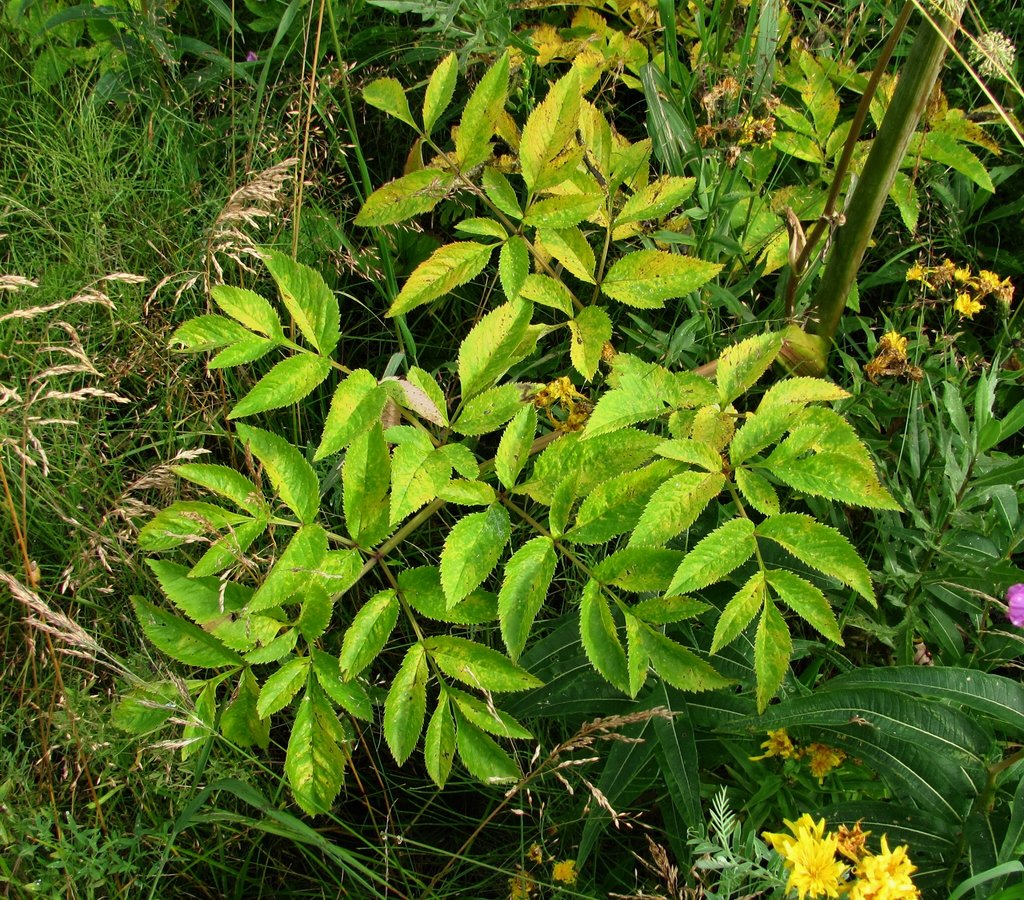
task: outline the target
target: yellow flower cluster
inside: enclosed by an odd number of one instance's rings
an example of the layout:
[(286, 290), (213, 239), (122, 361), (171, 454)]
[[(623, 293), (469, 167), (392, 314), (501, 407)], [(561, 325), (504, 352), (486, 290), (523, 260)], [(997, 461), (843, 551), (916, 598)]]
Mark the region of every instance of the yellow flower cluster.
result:
[[(528, 866), (517, 866), (516, 874), (509, 879), (509, 900), (530, 900), (538, 895), (539, 886), (533, 872), (545, 862), (545, 853), (539, 844), (533, 843), (527, 851), (526, 858)], [(547, 857), (548, 862), (552, 863), (551, 872), (551, 879), (555, 882), (566, 885), (574, 885), (577, 879), (576, 861), (572, 859), (556, 860), (552, 857)]]
[(765, 752), (759, 756), (751, 757), (752, 762), (774, 757), (796, 760), (806, 759), (811, 773), (821, 783), (827, 774), (842, 765), (846, 758), (844, 751), (816, 741), (804, 747), (796, 746), (784, 728), (768, 731), (766, 740), (760, 746)]
[[(586, 423), (593, 408), (592, 404), (576, 388), (567, 376), (561, 376), (542, 387), (532, 398), (535, 406), (540, 409), (546, 410), (551, 423), (557, 430), (565, 432), (580, 430)], [(556, 406), (561, 412), (561, 416), (554, 415)]]
[(1012, 303), (1015, 289), (1009, 278), (1002, 279), (994, 272), (982, 269), (976, 274), (968, 267), (959, 267), (947, 258), (938, 266), (926, 266), (916, 263), (908, 270), (905, 277), (907, 282), (918, 282), (935, 294), (952, 295), (952, 306), (962, 318), (972, 318), (985, 308), (983, 301), (990, 296), (1006, 308)]
[(861, 831), (859, 823), (852, 828), (841, 826), (837, 832), (825, 832), (825, 819), (815, 820), (806, 812), (795, 822), (783, 820), (790, 833), (764, 833), (763, 838), (783, 857), (788, 874), (787, 891), (796, 890), (800, 900), (843, 897), (849, 900), (919, 900), (920, 894), (911, 877), (917, 868), (909, 861), (906, 845), (890, 850), (885, 835), (881, 840), (881, 852), (875, 855), (867, 849), (866, 839), (870, 833)]

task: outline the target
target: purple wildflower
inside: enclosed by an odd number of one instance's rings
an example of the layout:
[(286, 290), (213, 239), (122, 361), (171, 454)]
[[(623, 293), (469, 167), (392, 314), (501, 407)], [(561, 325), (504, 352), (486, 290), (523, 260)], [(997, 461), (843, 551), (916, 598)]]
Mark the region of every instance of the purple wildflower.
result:
[(253, 51), (248, 51), (245, 58), (245, 62), (256, 62), (259, 58), (257, 54)]
[(1017, 627), (1024, 627), (1024, 584), (1015, 584), (1010, 586), (1007, 592), (1006, 599), (1008, 608), (1007, 613), (1010, 622)]

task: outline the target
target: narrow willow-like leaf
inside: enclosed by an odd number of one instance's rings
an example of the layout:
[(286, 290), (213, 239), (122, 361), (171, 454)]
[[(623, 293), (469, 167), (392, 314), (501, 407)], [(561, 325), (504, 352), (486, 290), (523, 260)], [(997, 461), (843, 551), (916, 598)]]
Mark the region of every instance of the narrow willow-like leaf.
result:
[(532, 110), (523, 129), (519, 151), (522, 176), (531, 195), (561, 182), (566, 177), (562, 166), (557, 165), (556, 160), (569, 142), (575, 139), (581, 100), (581, 94), (578, 73), (573, 68), (566, 75), (551, 85), (545, 99)]
[(311, 466), (296, 447), (281, 437), (268, 431), (239, 423), (236, 427), (239, 438), (248, 445), (254, 457), (261, 463), (268, 478), (282, 500), (303, 523), (309, 524), (315, 519), (320, 503), (319, 481)]
[(743, 468), (735, 469), (734, 475), (737, 487), (747, 502), (757, 511), (766, 516), (773, 516), (778, 514), (781, 508), (779, 499), (774, 487), (761, 475), (755, 471)]
[(379, 422), (352, 441), (346, 454), (342, 470), (343, 504), (346, 528), (351, 538), (363, 547), (372, 547), (385, 537), (389, 530), (389, 507), (388, 494), (391, 478), (391, 461)]
[(719, 264), (657, 250), (638, 250), (630, 253), (618, 260), (607, 272), (601, 284), (602, 291), (611, 298), (630, 306), (638, 308), (661, 308), (666, 300), (683, 297), (700, 287), (716, 275), (723, 267)]
[(575, 543), (591, 544), (604, 542), (633, 528), (656, 490), (676, 467), (675, 463), (665, 460), (658, 460), (640, 469), (611, 479), (593, 490), (582, 503), (576, 517), (576, 525), (566, 533), (566, 538)]
[(756, 533), (759, 538), (766, 538), (777, 543), (802, 562), (852, 588), (871, 603), (876, 604), (869, 571), (849, 540), (838, 531), (817, 521), (808, 515), (788, 513), (769, 517), (757, 526)]
[(474, 326), (460, 346), (458, 354), (458, 369), (463, 401), (467, 400), (487, 389), (518, 361), (516, 352), (526, 337), (532, 313), (532, 303), (517, 300), (502, 305), (488, 313)]
[(255, 745), (265, 750), (269, 743), (270, 721), (258, 715), (256, 708), (260, 690), (251, 669), (246, 668), (241, 673), (237, 687), (229, 704), (223, 711), (220, 722), (220, 729), (225, 738), (237, 746), (246, 747)]
[(330, 360), (307, 353), (300, 353), (279, 362), (253, 386), (251, 390), (231, 409), (228, 418), (235, 419), (272, 409), (277, 409), (294, 404), (306, 397), (327, 378), (331, 370)]
[(285, 631), (265, 644), (245, 654), (245, 662), (250, 665), (263, 665), (278, 662), (292, 652), (296, 648), (298, 637), (298, 631), (294, 628), (290, 628)]
[(340, 316), (337, 298), (327, 285), (320, 273), (309, 267), (296, 262), (286, 255), (276, 251), (272, 251), (264, 255), (264, 261), (278, 287), (283, 302), (305, 339), (323, 356), (331, 356), (340, 338)]
[(445, 541), (440, 564), (441, 583), (449, 606), (453, 606), (481, 584), (493, 570), (501, 556), (510, 534), (509, 516), (504, 507), (496, 503), (485, 511), (469, 514), (454, 525)]
[(517, 781), (521, 776), (519, 768), (508, 754), (490, 737), (470, 722), (456, 709), (455, 713), (457, 724), (456, 739), (459, 758), (471, 775), (488, 784), (497, 784)]
[(519, 475), (529, 456), (537, 426), (537, 412), (533, 404), (528, 404), (520, 409), (506, 428), (499, 443), (495, 459), (495, 470), (501, 485), (510, 490), (514, 487)]
[(465, 106), (455, 140), (455, 163), (463, 171), (467, 171), (484, 162), (490, 154), (490, 139), (496, 129), (499, 117), (504, 109), (507, 96), (509, 77), (509, 55), (507, 51), (494, 64), (480, 80)]
[(333, 711), (315, 686), (304, 697), (300, 704), (291, 730), (285, 763), (285, 772), (295, 800), (308, 815), (327, 813), (344, 782), (344, 772), (349, 760), (342, 744), (345, 734)]
[(508, 239), (501, 249), (499, 256), (499, 278), (507, 300), (513, 300), (517, 299), (528, 275), (530, 262), (529, 251), (523, 238), (517, 235)]
[(619, 227), (630, 223), (663, 218), (673, 211), (691, 195), (695, 184), (695, 179), (676, 176), (662, 176), (628, 198), (615, 218), (615, 226)]
[(285, 663), (264, 682), (257, 705), (257, 713), (260, 718), (268, 718), (288, 705), (306, 681), (309, 667), (309, 657), (294, 657)]
[(348, 681), (359, 674), (376, 659), (385, 645), (397, 622), (399, 604), (396, 591), (389, 589), (378, 592), (362, 606), (345, 633), (339, 660), (339, 670), (344, 681)]
[(535, 618), (543, 604), (554, 573), (557, 557), (552, 540), (544, 536), (539, 536), (530, 540), (516, 551), (505, 565), (505, 573), (498, 599), (498, 606), (502, 637), (512, 659), (518, 659), (526, 643)]
[(590, 580), (584, 589), (580, 607), (580, 637), (585, 654), (597, 672), (611, 684), (624, 693), (630, 693), (630, 680), (626, 658), (611, 611), (598, 583)]
[(423, 125), (425, 134), (430, 135), (438, 119), (442, 115), (449, 105), (453, 96), (458, 73), (458, 65), (455, 53), (449, 53), (437, 66), (432, 73), (428, 82), (424, 98), (423, 111)]
[(661, 678), (670, 685), (680, 690), (691, 692), (699, 692), (729, 687), (733, 682), (718, 672), (706, 661), (656, 630), (644, 625), (641, 632), (643, 646), (649, 657), (651, 663)]
[(364, 227), (380, 226), (401, 222), (431, 210), (447, 195), (455, 180), (454, 174), (433, 167), (415, 171), (392, 181), (375, 190), (367, 199), (355, 220), (355, 224)]
[(252, 336), (250, 332), (234, 321), (220, 315), (206, 314), (191, 319), (176, 329), (167, 344), (172, 349), (179, 345), (182, 350), (190, 352), (202, 352), (234, 344), (239, 341)]
[(487, 434), (500, 428), (517, 414), (527, 401), (523, 398), (529, 393), (529, 386), (512, 383), (489, 389), (469, 400), (452, 426), (454, 431), (462, 435), (473, 436)]
[(672, 580), (666, 593), (672, 594), (696, 591), (720, 580), (747, 561), (755, 553), (754, 524), (748, 518), (735, 518), (725, 523), (705, 537), (687, 554)]
[(711, 649), (712, 655), (729, 644), (739, 636), (759, 612), (764, 604), (766, 584), (763, 571), (757, 571), (743, 586), (726, 605), (716, 626)]
[[(483, 171), (482, 182), (487, 196), (499, 211), (517, 221), (522, 218), (522, 210), (515, 192), (505, 175), (495, 169), (488, 167)], [(513, 299), (510, 295), (509, 299)]]
[(757, 682), (757, 704), (759, 712), (763, 712), (778, 690), (788, 671), (792, 650), (792, 642), (788, 628), (782, 616), (772, 601), (766, 598), (756, 633), (754, 649), (754, 666)]
[(851, 395), (839, 386), (820, 378), (798, 376), (787, 378), (774, 384), (768, 389), (758, 405), (758, 412), (777, 406), (805, 405), (814, 402), (830, 402), (847, 398)]
[(249, 329), (277, 341), (284, 341), (283, 326), (277, 313), (268, 301), (262, 296), (250, 290), (226, 285), (215, 285), (210, 288), (210, 295), (220, 309)]
[(606, 343), (610, 340), (612, 329), (610, 317), (602, 307), (592, 306), (583, 309), (568, 324), (571, 332), (570, 347), (570, 358), (575, 369), (587, 380), (592, 379), (596, 372)]
[(320, 525), (307, 525), (295, 532), (285, 549), (250, 600), (249, 612), (257, 612), (281, 606), (313, 579), (322, 567), (327, 549), (327, 534)]
[(448, 635), (437, 635), (425, 639), (421, 644), (441, 671), (475, 689), (496, 692), (514, 692), (528, 690), (542, 686), (542, 682), (502, 654), (475, 641)]
[(646, 682), (650, 668), (650, 659), (643, 639), (644, 623), (636, 616), (626, 613), (624, 617), (627, 642), (627, 665), (629, 685), (629, 695), (635, 698)]
[(415, 747), (422, 729), (426, 706), (426, 685), (429, 673), (426, 654), (421, 644), (417, 643), (409, 648), (393, 681), (385, 702), (384, 733), (386, 741), (396, 762), (401, 765), (407, 760)]
[(455, 724), (446, 691), (442, 690), (438, 698), (437, 705), (428, 723), (424, 744), (424, 761), (431, 780), (440, 788), (444, 787), (449, 776), (456, 750), (456, 741)]
[(593, 249), (579, 227), (572, 227), (561, 229), (542, 228), (538, 230), (537, 236), (545, 251), (561, 263), (567, 271), (588, 284), (595, 284), (596, 259)]
[(536, 303), (556, 309), (570, 318), (573, 314), (573, 296), (567, 287), (561, 282), (546, 275), (533, 273), (527, 276), (520, 287), (519, 296)]
[(242, 509), (255, 515), (266, 509), (266, 502), (258, 488), (245, 476), (234, 469), (225, 466), (210, 464), (188, 463), (173, 466), (172, 471), (179, 476), (229, 499)]
[(242, 658), (215, 637), (208, 634), (201, 628), (151, 604), (141, 597), (133, 596), (132, 601), (136, 616), (145, 635), (157, 648), (172, 658), (187, 665), (208, 668), (216, 668), (241, 664)]
[(767, 581), (777, 595), (784, 603), (825, 637), (837, 644), (843, 645), (840, 630), (833, 611), (824, 594), (812, 584), (794, 573), (783, 570), (767, 570), (766, 575)]
[(379, 420), (387, 399), (387, 394), (370, 372), (364, 369), (359, 369), (350, 373), (338, 386), (334, 393), (319, 445), (314, 456), (315, 462), (342, 450)]
[(768, 333), (749, 338), (731, 346), (721, 355), (716, 375), (720, 405), (724, 408), (756, 383), (776, 358), (782, 347), (782, 336), (778, 333)]
[(725, 477), (719, 472), (703, 472), (689, 471), (673, 476), (658, 487), (638, 518), (629, 543), (630, 547), (655, 547), (663, 545), (690, 526), (725, 485)]
[(411, 113), (407, 97), (404, 89), (398, 80), (392, 77), (378, 78), (370, 83), (363, 89), (363, 99), (368, 104), (415, 128), (416, 125)]
[(504, 241), (509, 236), (504, 227), (492, 219), (477, 217), (462, 220), (455, 225), (455, 229), (461, 234), (472, 236), (495, 238), (500, 241)]
[(198, 696), (182, 731), (182, 744), (181, 755), (183, 760), (188, 760), (198, 751), (214, 732), (215, 728), (217, 705), (216, 699), (217, 681), (212, 679), (206, 682)]
[(433, 252), (431, 256), (417, 267), (406, 281), (386, 315), (392, 317), (405, 314), (415, 308), (441, 297), (476, 277), (488, 263), (494, 245), (468, 241), (444, 245)]
[(373, 721), (373, 707), (365, 688), (357, 681), (343, 682), (339, 672), (338, 660), (330, 655), (313, 647), (311, 653), (313, 661), (313, 669), (318, 683), (330, 699), (352, 715), (367, 722)]
[(602, 206), (604, 198), (601, 194), (587, 193), (583, 194), (566, 194), (546, 198), (533, 203), (527, 210), (522, 224), (540, 228), (563, 229), (575, 226), (594, 215)]

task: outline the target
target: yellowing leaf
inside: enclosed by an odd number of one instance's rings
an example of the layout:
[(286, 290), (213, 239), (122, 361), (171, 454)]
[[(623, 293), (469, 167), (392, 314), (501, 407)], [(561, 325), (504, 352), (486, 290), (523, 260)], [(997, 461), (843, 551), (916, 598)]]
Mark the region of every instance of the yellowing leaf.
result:
[(692, 257), (688, 257), (657, 250), (642, 250), (633, 252), (618, 260), (608, 271), (601, 285), (602, 291), (611, 298), (636, 308), (661, 308), (667, 299), (683, 297), (703, 285), (721, 270), (722, 266)]
[(528, 190), (532, 195), (562, 181), (562, 168), (552, 164), (569, 141), (574, 139), (579, 115), (581, 93), (577, 72), (571, 71), (552, 85), (544, 101), (535, 107), (528, 118), (521, 137), (520, 154), (522, 175)]
[(559, 229), (574, 226), (595, 214), (602, 206), (604, 199), (602, 195), (594, 193), (570, 193), (546, 198), (531, 205), (522, 221), (526, 225)]
[(499, 256), (499, 279), (507, 300), (517, 299), (525, 281), (529, 274), (530, 258), (529, 253), (525, 240), (519, 236), (513, 236), (502, 246)]
[(434, 168), (427, 168), (418, 170), (387, 183), (370, 195), (355, 219), (355, 224), (364, 227), (378, 226), (400, 222), (431, 210), (447, 194), (456, 179), (453, 174)]
[(391, 317), (404, 314), (421, 305), (443, 296), (455, 288), (470, 281), (483, 270), (490, 258), (493, 245), (486, 245), (475, 242), (458, 242), (441, 247), (415, 269), (406, 281), (386, 316)]
[(366, 103), (379, 109), (415, 128), (416, 125), (411, 113), (405, 92), (400, 83), (395, 78), (388, 77), (375, 80), (366, 86), (363, 92), (363, 96)]
[(663, 176), (640, 190), (628, 198), (615, 218), (615, 227), (630, 223), (663, 218), (674, 210), (692, 194), (696, 179), (676, 176)]
[(601, 358), (605, 343), (610, 340), (612, 329), (610, 317), (601, 306), (589, 306), (580, 311), (575, 318), (568, 323), (571, 332), (570, 347), (570, 356), (573, 366), (585, 379), (590, 380), (595, 375)]
[(455, 53), (451, 53), (440, 62), (431, 75), (427, 87), (424, 99), (423, 114), (423, 122), (425, 134), (429, 135), (438, 119), (448, 106), (451, 101), (456, 83), (458, 71), (457, 58)]
[(573, 275), (590, 284), (595, 284), (594, 274), (596, 263), (594, 252), (588, 241), (579, 228), (575, 227), (560, 229), (543, 228), (538, 230), (537, 237), (545, 251), (561, 263)]
[(450, 608), (479, 586), (495, 567), (509, 538), (510, 526), (508, 514), (500, 504), (494, 504), (485, 511), (469, 514), (455, 524), (446, 538), (440, 565), (441, 583)]
[(567, 287), (561, 282), (546, 275), (534, 273), (527, 275), (522, 284), (519, 293), (521, 297), (539, 304), (557, 309), (567, 316), (573, 316), (573, 297)]
[(528, 353), (518, 356), (517, 352), (527, 335), (533, 304), (519, 300), (506, 303), (484, 316), (463, 340), (458, 352), (458, 368), (463, 400), (467, 400), (486, 389)]
[(461, 171), (468, 171), (486, 160), (490, 153), (490, 139), (494, 132), (500, 115), (504, 109), (508, 89), (509, 71), (509, 55), (507, 50), (483, 76), (465, 106), (455, 139), (455, 160)]

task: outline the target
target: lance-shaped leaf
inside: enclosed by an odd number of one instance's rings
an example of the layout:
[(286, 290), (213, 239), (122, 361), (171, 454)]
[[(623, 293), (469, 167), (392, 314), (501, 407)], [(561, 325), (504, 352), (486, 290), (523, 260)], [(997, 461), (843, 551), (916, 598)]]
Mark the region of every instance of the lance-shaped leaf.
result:
[(833, 610), (822, 592), (809, 582), (794, 573), (783, 570), (767, 570), (766, 575), (767, 581), (777, 595), (784, 603), (825, 637), (837, 644), (843, 645), (841, 634)]
[(396, 625), (399, 609), (399, 603), (396, 591), (389, 589), (379, 592), (362, 606), (345, 633), (339, 660), (339, 670), (344, 681), (348, 681), (359, 674), (377, 658)]
[(357, 681), (343, 682), (339, 672), (338, 659), (314, 647), (312, 649), (313, 669), (318, 683), (330, 699), (355, 717), (368, 722), (373, 720), (372, 704), (365, 688)]
[(583, 502), (577, 514), (575, 526), (566, 534), (566, 538), (575, 543), (601, 543), (632, 529), (636, 524), (656, 489), (676, 467), (675, 463), (665, 460), (658, 460), (640, 469), (608, 480), (592, 491)]
[(445, 691), (464, 717), (482, 730), (490, 734), (507, 739), (530, 739), (533, 735), (513, 717), (494, 707), (493, 703), (486, 702), (452, 686), (446, 686)]
[(209, 577), (193, 578), (188, 576), (188, 571), (184, 566), (164, 560), (147, 559), (146, 563), (155, 575), (164, 594), (177, 608), (197, 624), (212, 632), (216, 624), (228, 619), (244, 607), (251, 596), (251, 589), (231, 582)]
[(240, 423), (236, 427), (240, 439), (249, 445), (250, 450), (263, 466), (268, 478), (282, 500), (303, 523), (309, 524), (315, 519), (320, 503), (319, 481), (311, 466), (295, 446), (276, 434)]
[(510, 534), (509, 514), (501, 504), (494, 504), (486, 510), (467, 515), (453, 527), (445, 541), (440, 564), (441, 583), (450, 608), (456, 604), (482, 583), (493, 570), (501, 556)]
[(720, 472), (723, 467), (723, 462), (719, 453), (711, 446), (706, 443), (685, 438), (663, 441), (656, 449), (657, 454), (663, 457), (673, 459), (684, 462), (709, 472)]
[(630, 681), (626, 657), (608, 603), (596, 581), (590, 580), (585, 587), (580, 606), (580, 632), (582, 645), (587, 657), (597, 672), (616, 688), (625, 693), (630, 692)]
[(469, 773), (489, 785), (517, 781), (521, 776), (519, 768), (507, 753), (491, 738), (471, 722), (456, 707), (455, 714), (457, 728), (456, 739), (459, 757)]
[(733, 682), (718, 672), (707, 662), (697, 655), (649, 626), (643, 624), (641, 633), (643, 647), (647, 654), (653, 667), (664, 681), (680, 690), (694, 692), (714, 690), (730, 686)]
[(379, 226), (398, 223), (431, 210), (447, 195), (455, 181), (454, 174), (434, 168), (428, 168), (415, 171), (392, 181), (379, 188), (368, 197), (355, 220), (355, 224), (364, 227)]
[(368, 370), (359, 369), (352, 372), (340, 383), (335, 391), (324, 427), (320, 443), (313, 460), (318, 460), (344, 449), (360, 434), (364, 432), (379, 420), (387, 399), (387, 394)]
[(422, 645), (418, 643), (409, 648), (390, 688), (385, 702), (384, 725), (384, 735), (390, 750), (397, 763), (401, 765), (407, 760), (415, 747), (422, 729), (426, 706), (426, 688), (429, 672), (426, 654)]
[(554, 162), (569, 142), (575, 140), (581, 100), (581, 94), (578, 73), (573, 69), (551, 86), (544, 100), (532, 110), (523, 129), (520, 145), (521, 172), (528, 191), (532, 194), (559, 183), (565, 178), (565, 171)]
[(721, 270), (722, 266), (692, 257), (679, 255), (657, 250), (640, 250), (628, 254), (617, 261), (607, 272), (601, 284), (602, 291), (611, 298), (630, 306), (638, 308), (661, 308), (666, 300), (683, 297), (702, 286)]
[(288, 705), (306, 681), (310, 662), (309, 657), (294, 657), (285, 663), (266, 680), (261, 690), (257, 706), (257, 712), (260, 718), (268, 718)]
[(171, 467), (175, 474), (193, 483), (203, 487), (229, 499), (242, 509), (253, 514), (257, 514), (266, 508), (266, 502), (258, 488), (245, 476), (234, 469), (225, 466), (210, 464), (189, 463)]
[(610, 317), (602, 307), (592, 306), (583, 309), (568, 324), (571, 332), (570, 347), (570, 356), (573, 366), (585, 379), (590, 380), (596, 373), (606, 342), (610, 340), (612, 329)]
[(178, 344), (182, 350), (192, 352), (202, 352), (234, 344), (239, 341), (253, 336), (245, 328), (230, 319), (217, 315), (208, 314), (195, 317), (177, 328), (170, 339), (168, 346), (173, 349)]
[(308, 815), (327, 813), (344, 782), (344, 772), (349, 760), (344, 745), (347, 736), (330, 705), (314, 685), (307, 692), (300, 704), (291, 730), (285, 763), (285, 772), (295, 800)]
[(636, 616), (626, 613), (624, 617), (627, 640), (627, 665), (629, 684), (629, 694), (635, 698), (646, 682), (650, 668), (650, 659), (643, 640), (644, 622)]
[(281, 606), (294, 596), (303, 586), (315, 579), (323, 564), (327, 549), (327, 533), (318, 525), (307, 525), (295, 532), (284, 551), (274, 564), (262, 583), (250, 600), (249, 612), (257, 612)]
[(749, 338), (728, 348), (720, 357), (716, 374), (720, 406), (724, 408), (758, 381), (775, 359), (782, 347), (782, 335), (778, 333), (768, 333)]
[(756, 633), (754, 649), (754, 667), (757, 683), (757, 704), (759, 712), (763, 712), (778, 690), (788, 670), (792, 651), (792, 642), (788, 628), (782, 616), (772, 601), (766, 597)]
[(482, 183), (487, 196), (499, 211), (517, 221), (522, 218), (522, 212), (515, 192), (505, 175), (495, 169), (489, 167), (484, 169)]
[(588, 439), (616, 431), (630, 425), (656, 418), (666, 411), (664, 403), (656, 397), (638, 397), (628, 390), (610, 390), (603, 393), (588, 420), (583, 438)]
[(424, 131), (428, 136), (432, 131), (438, 119), (446, 110), (452, 99), (457, 80), (458, 68), (456, 53), (450, 53), (439, 63), (430, 76), (424, 97), (423, 112), (423, 123)]
[(574, 226), (596, 214), (604, 202), (603, 195), (595, 193), (555, 195), (536, 202), (529, 207), (523, 220), (524, 225), (553, 229), (565, 229)]
[(260, 690), (251, 669), (246, 668), (241, 673), (237, 687), (229, 704), (222, 714), (220, 724), (221, 731), (226, 739), (239, 746), (246, 747), (256, 745), (263, 749), (267, 748), (269, 741), (270, 721), (258, 715), (256, 708)]
[(592, 570), (593, 577), (602, 584), (611, 584), (631, 592), (664, 592), (684, 556), (681, 551), (649, 548), (623, 548), (601, 560)]
[(578, 226), (561, 229), (542, 228), (538, 230), (537, 238), (541, 242), (543, 249), (562, 264), (566, 270), (586, 283), (594, 284), (596, 263), (594, 251)]
[(514, 692), (528, 690), (541, 686), (542, 682), (502, 654), (475, 641), (448, 635), (437, 635), (425, 639), (421, 644), (441, 671), (475, 689), (496, 692)]
[(464, 600), (449, 609), (440, 582), (440, 574), (437, 567), (425, 566), (405, 570), (398, 575), (399, 587), (408, 603), (419, 613), (434, 620), (454, 624), (480, 624), (497, 620), (497, 597), (492, 593), (482, 590), (474, 591)]
[(452, 426), (458, 434), (473, 436), (486, 434), (498, 429), (515, 416), (527, 402), (524, 398), (528, 395), (530, 386), (512, 383), (487, 390), (469, 400)]
[(495, 470), (501, 485), (510, 490), (513, 488), (529, 456), (537, 426), (537, 412), (533, 404), (528, 404), (520, 409), (506, 428), (499, 443), (495, 459)]
[(765, 599), (766, 582), (763, 571), (757, 571), (726, 605), (717, 623), (710, 653), (715, 653), (738, 637), (761, 609)]
[(503, 583), (499, 594), (498, 605), (502, 636), (511, 657), (517, 659), (525, 646), (535, 618), (543, 604), (554, 573), (557, 557), (552, 540), (545, 536), (539, 536), (530, 540), (516, 551), (506, 564)]
[(293, 405), (308, 395), (327, 378), (331, 370), (330, 361), (323, 357), (305, 353), (299, 353), (278, 363), (256, 383), (253, 387), (230, 411), (228, 418), (235, 419), (272, 409)]
[(283, 342), (284, 338), (283, 326), (277, 313), (268, 301), (262, 296), (250, 290), (226, 285), (216, 285), (210, 288), (210, 294), (217, 306), (224, 312), (249, 329), (276, 341)]
[(696, 179), (676, 176), (663, 176), (643, 188), (628, 198), (615, 218), (614, 223), (617, 228), (630, 223), (663, 218), (673, 211), (691, 195), (695, 184)]
[[(674, 476), (663, 482), (650, 498), (638, 520), (629, 543), (630, 547), (654, 547), (663, 545), (690, 526), (725, 485), (725, 477), (719, 472), (707, 472), (687, 471)], [(665, 464), (672, 465), (665, 459)]]
[[(407, 381), (401, 382), (407, 399), (406, 405), (423, 418), (442, 427), (448, 425), (447, 401), (435, 377), (419, 367), (411, 366), (407, 375)], [(418, 397), (415, 391), (421, 392)]]
[(748, 518), (738, 518), (728, 521), (701, 540), (686, 556), (676, 572), (666, 593), (672, 594), (696, 591), (720, 580), (747, 561), (755, 553), (754, 524)]
[(761, 475), (754, 471), (743, 468), (735, 469), (734, 475), (737, 487), (747, 502), (757, 511), (766, 516), (773, 516), (778, 514), (781, 508), (779, 499), (774, 487)]
[(777, 543), (802, 562), (850, 587), (874, 605), (875, 601), (869, 570), (848, 539), (836, 530), (819, 522), (807, 515), (788, 513), (771, 516), (757, 526), (756, 533), (758, 538), (766, 538)]
[(669, 624), (700, 615), (712, 608), (708, 604), (690, 597), (678, 595), (664, 597), (652, 597), (635, 605), (631, 610), (635, 617), (640, 619), (647, 623), (657, 625)]
[(242, 664), (242, 658), (216, 638), (197, 626), (180, 618), (176, 615), (160, 608), (135, 595), (132, 600), (136, 616), (145, 635), (157, 648), (172, 658), (187, 665), (209, 668), (214, 668)]
[(439, 498), (449, 503), (466, 506), (489, 506), (497, 502), (497, 493), (489, 483), (465, 479), (453, 479), (439, 493)]
[(446, 690), (442, 690), (439, 695), (437, 705), (428, 724), (424, 744), (424, 761), (430, 778), (439, 788), (443, 788), (449, 776), (456, 750), (456, 739), (455, 724)]
[(573, 295), (563, 283), (546, 275), (533, 273), (527, 276), (520, 287), (519, 296), (523, 298), (558, 310), (567, 316), (573, 316)]
[(272, 251), (264, 256), (265, 263), (279, 289), (281, 299), (306, 340), (323, 356), (329, 356), (335, 349), (340, 338), (340, 316), (337, 298), (327, 285), (320, 273), (309, 267), (296, 262), (286, 255), (276, 251)]
[(470, 281), (480, 273), (489, 261), (493, 246), (476, 242), (458, 242), (442, 246), (416, 268), (406, 281), (387, 314), (388, 318), (402, 315), (417, 307), (445, 295), (457, 287)]
[(392, 460), (392, 484), (389, 523), (393, 525), (435, 498), (451, 478), (451, 463), (441, 449), (435, 450), (426, 434), (418, 433), (417, 440), (399, 445), (395, 450)]
[(405, 91), (399, 81), (392, 77), (385, 77), (373, 81), (366, 86), (363, 91), (364, 102), (415, 128), (416, 125), (411, 113)]
[(499, 279), (506, 298), (510, 300), (517, 299), (529, 272), (530, 262), (529, 251), (524, 239), (517, 235), (508, 239), (502, 247), (499, 254)]
[(349, 534), (361, 547), (372, 547), (386, 536), (389, 530), (389, 507), (388, 492), (391, 480), (391, 461), (380, 424), (377, 423), (352, 441), (346, 454), (342, 470), (343, 504), (346, 527)]
[(467, 171), (484, 162), (490, 154), (490, 139), (496, 129), (499, 118), (504, 109), (508, 90), (509, 74), (509, 56), (507, 51), (494, 64), (481, 79), (466, 103), (455, 138), (455, 163), (463, 171)]
[(332, 597), (324, 587), (318, 581), (312, 583), (305, 589), (299, 617), (295, 625), (303, 637), (310, 642), (315, 641), (323, 635), (329, 625), (333, 609)]
[(463, 400), (468, 400), (489, 387), (527, 354), (519, 355), (519, 349), (527, 337), (533, 304), (518, 299), (502, 305), (485, 315), (472, 329), (460, 346), (458, 356), (458, 369)]
[(243, 338), (226, 347), (209, 360), (207, 364), (209, 369), (227, 368), (247, 364), (262, 358), (271, 350), (280, 345), (280, 341), (272, 339), (265, 339), (252, 334), (247, 334)]
[(139, 536), (139, 546), (146, 551), (168, 550), (195, 539), (217, 533), (224, 529), (236, 528), (250, 521), (248, 516), (231, 512), (213, 504), (197, 501), (178, 501), (158, 512), (141, 530)]
[(785, 484), (804, 492), (855, 505), (878, 509), (903, 510), (880, 483), (873, 471), (869, 471), (858, 461), (843, 453), (825, 451), (806, 457), (781, 460), (776, 464), (769, 456), (764, 468)]

